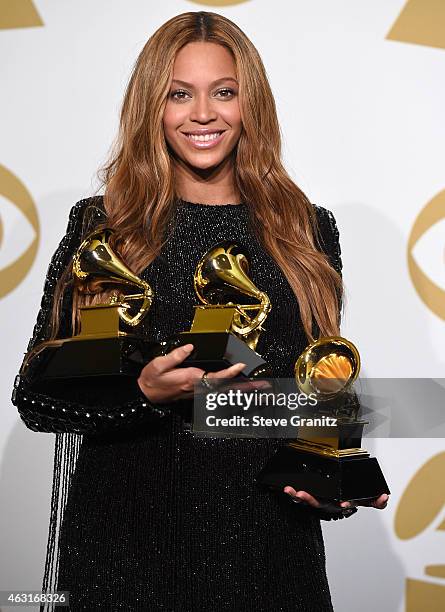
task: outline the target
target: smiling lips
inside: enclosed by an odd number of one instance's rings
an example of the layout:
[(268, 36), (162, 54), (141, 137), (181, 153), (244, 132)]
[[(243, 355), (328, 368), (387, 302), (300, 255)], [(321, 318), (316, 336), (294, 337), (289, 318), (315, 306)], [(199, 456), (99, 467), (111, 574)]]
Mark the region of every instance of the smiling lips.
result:
[(185, 132), (181, 132), (186, 137), (188, 141), (193, 147), (198, 148), (210, 148), (214, 146), (220, 142), (224, 136), (225, 131), (207, 130), (195, 130), (197, 131)]

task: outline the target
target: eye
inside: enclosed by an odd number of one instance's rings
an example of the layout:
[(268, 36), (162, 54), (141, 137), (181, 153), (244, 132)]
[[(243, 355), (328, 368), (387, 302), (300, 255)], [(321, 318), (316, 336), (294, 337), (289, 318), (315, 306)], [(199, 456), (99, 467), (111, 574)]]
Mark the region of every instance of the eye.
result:
[[(174, 100), (184, 100), (189, 94), (184, 90), (175, 90), (170, 93), (170, 98)], [(232, 97), (235, 93), (234, 89), (228, 88), (224, 88), (217, 91), (216, 94), (219, 97), (224, 98), (228, 98)]]
[(178, 95), (176, 94), (181, 94), (188, 95), (186, 91), (182, 90), (175, 90), (170, 93), (170, 98), (174, 99), (175, 100), (182, 100), (185, 98), (181, 95), (180, 97), (175, 97)]
[(220, 90), (216, 93), (221, 94), (219, 93), (227, 94), (222, 96), (222, 97), (226, 98), (231, 97), (235, 93), (233, 89), (229, 88), (225, 88)]

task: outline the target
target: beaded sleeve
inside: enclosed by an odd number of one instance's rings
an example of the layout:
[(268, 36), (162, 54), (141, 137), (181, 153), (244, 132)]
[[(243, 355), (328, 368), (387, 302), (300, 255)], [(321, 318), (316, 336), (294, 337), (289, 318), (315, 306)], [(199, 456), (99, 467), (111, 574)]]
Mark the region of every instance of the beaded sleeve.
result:
[(339, 238), (339, 231), (333, 213), (329, 210), (317, 205), (315, 206), (320, 232), (320, 246), (322, 249), (329, 257), (332, 267), (341, 275), (343, 266), (341, 256), (341, 250)]
[[(91, 434), (101, 434), (123, 429), (131, 429), (145, 421), (162, 418), (165, 414), (163, 408), (153, 404), (143, 395), (135, 380), (134, 389), (124, 402), (117, 403), (113, 390), (101, 389), (93, 394), (86, 390), (83, 398), (81, 388), (77, 397), (72, 400), (57, 398), (32, 390), (30, 380), (36, 373), (39, 366), (38, 357), (33, 360), (34, 366), (27, 369), (25, 374), (21, 373), (16, 376), (11, 402), (17, 407), (20, 417), (28, 428), (36, 432)], [(66, 232), (50, 262), (45, 281), (43, 295), (33, 334), (28, 346), (28, 351), (47, 338), (50, 332), (50, 321), (56, 286), (64, 271), (69, 264), (84, 235), (92, 229), (92, 223), (102, 222), (106, 218), (97, 198), (88, 198), (78, 202), (71, 210)], [(64, 295), (61, 307), (59, 337), (67, 337), (71, 335), (71, 316), (72, 292), (68, 289)]]

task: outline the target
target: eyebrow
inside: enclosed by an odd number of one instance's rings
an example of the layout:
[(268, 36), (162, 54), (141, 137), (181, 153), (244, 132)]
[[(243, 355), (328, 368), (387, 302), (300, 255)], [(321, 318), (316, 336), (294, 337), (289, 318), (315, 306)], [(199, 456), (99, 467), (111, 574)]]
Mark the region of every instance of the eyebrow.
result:
[[(235, 78), (229, 77), (224, 77), (219, 79), (218, 79), (213, 82), (212, 85), (216, 85), (219, 83), (227, 81), (232, 81), (236, 83), (238, 83), (238, 82)], [(178, 79), (174, 79), (173, 78), (172, 83), (176, 83), (186, 87), (193, 88), (193, 85), (184, 81)]]

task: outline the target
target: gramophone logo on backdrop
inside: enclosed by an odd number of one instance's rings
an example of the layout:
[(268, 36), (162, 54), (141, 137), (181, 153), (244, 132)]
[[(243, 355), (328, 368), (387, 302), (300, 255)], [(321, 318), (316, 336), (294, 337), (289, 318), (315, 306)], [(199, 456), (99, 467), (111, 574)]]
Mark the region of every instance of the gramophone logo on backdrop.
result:
[[(408, 266), (412, 281), (421, 299), (436, 315), (445, 320), (445, 190), (425, 205), (415, 220), (408, 242)], [(445, 469), (445, 452), (434, 456), (421, 467), (408, 484), (400, 500), (397, 510), (395, 522), (395, 532), (400, 539), (405, 540), (421, 536), (427, 537), (427, 531), (433, 529), (441, 532), (445, 532), (445, 492), (443, 477)], [(445, 49), (445, 2), (436, 0), (409, 0), (404, 6), (386, 39)], [(423, 570), (427, 579), (420, 580), (408, 577), (406, 581), (406, 612), (443, 612), (445, 608), (445, 563), (427, 565)]]
[[(445, 191), (440, 193), (424, 207), (416, 219), (409, 238), (408, 247), (408, 266), (412, 281), (420, 297), (429, 309), (439, 317), (445, 320)], [(404, 6), (392, 27), (386, 38), (390, 40), (421, 45), (445, 50), (445, 2), (439, 2), (435, 0), (409, 0)]]
[(429, 309), (439, 317), (445, 320), (445, 190), (434, 197), (421, 211), (414, 222), (408, 242), (408, 267), (412, 281), (419, 296)]
[[(25, 186), (18, 177), (0, 164), (0, 298), (11, 292), (24, 278), (32, 266), (37, 252), (39, 240), (39, 222), (36, 207), (32, 198)], [(43, 22), (31, 0), (16, 0), (12, 2), (2, 2), (0, 8), (0, 30), (43, 26)]]
[(37, 252), (40, 232), (39, 221), (35, 204), (30, 194), (21, 180), (6, 168), (0, 164), (0, 299), (12, 291), (24, 278), (32, 266)]
[[(443, 476), (445, 472), (445, 451), (434, 456), (425, 463), (413, 477), (403, 493), (398, 505), (395, 520), (395, 532), (400, 539), (407, 540), (421, 536), (428, 537), (428, 532), (435, 530), (443, 533), (445, 529), (445, 490), (443, 486)], [(445, 563), (425, 565), (424, 572), (426, 579), (407, 578), (406, 585), (406, 612), (443, 612), (445, 608)]]
[(4, 2), (0, 2), (0, 29), (9, 29), (44, 26), (44, 25), (32, 1), (32, 0), (12, 0)]

